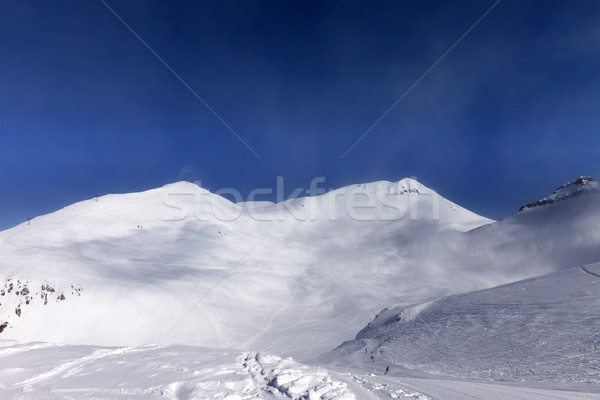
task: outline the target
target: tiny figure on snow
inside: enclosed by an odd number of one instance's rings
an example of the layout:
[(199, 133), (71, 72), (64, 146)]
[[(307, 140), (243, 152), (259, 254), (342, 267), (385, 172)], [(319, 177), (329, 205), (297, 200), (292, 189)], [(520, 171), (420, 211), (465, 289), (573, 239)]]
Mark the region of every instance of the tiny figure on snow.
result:
[(389, 366), (387, 366), (384, 374), (387, 374), (390, 370)]
[(374, 362), (374, 357), (372, 354), (371, 357), (372, 362)]

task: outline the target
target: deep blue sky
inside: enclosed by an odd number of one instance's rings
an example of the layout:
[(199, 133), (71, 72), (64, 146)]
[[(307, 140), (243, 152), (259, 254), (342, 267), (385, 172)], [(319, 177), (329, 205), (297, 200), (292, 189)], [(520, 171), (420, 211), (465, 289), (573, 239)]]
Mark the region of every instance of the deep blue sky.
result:
[(546, 195), (563, 182), (583, 174), (600, 177), (600, 1), (502, 1), (343, 159), (339, 158), (494, 2), (490, 1), (293, 2), (229, 1), (194, 2), (106, 1), (260, 156), (259, 160), (233, 136), (205, 106), (99, 1), (1, 1), (0, 5), (0, 225), (4, 228), (98, 194), (147, 189), (178, 180), (201, 180), (207, 188), (233, 187), (245, 193), (256, 187), (274, 187), (276, 175), (285, 176), (287, 188), (306, 187), (314, 176), (325, 176), (329, 187), (376, 180), (414, 177), (456, 203), (495, 219), (513, 213), (521, 204)]

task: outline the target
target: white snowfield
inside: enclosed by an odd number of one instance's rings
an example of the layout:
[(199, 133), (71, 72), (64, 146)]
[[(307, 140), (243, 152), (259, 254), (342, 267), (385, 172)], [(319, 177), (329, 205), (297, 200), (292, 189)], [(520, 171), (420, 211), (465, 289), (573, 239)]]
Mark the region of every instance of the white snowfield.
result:
[[(395, 182), (377, 182), (346, 187), (317, 196), (300, 198), (276, 204), (265, 202), (234, 203), (185, 181), (145, 192), (95, 197), (0, 233), (0, 384), (10, 398), (190, 398), (365, 399), (384, 398), (527, 398), (597, 398), (598, 350), (598, 302), (595, 267), (572, 268), (600, 261), (600, 194), (595, 180), (576, 180), (558, 189), (551, 198), (495, 223), (449, 201), (412, 179)], [(529, 288), (523, 291), (504, 292), (508, 286), (438, 300), (447, 296), (490, 288), (544, 275), (537, 280), (514, 283)], [(310, 365), (298, 364), (286, 356), (306, 363), (351, 339), (372, 320), (370, 327), (357, 338)], [(505, 379), (509, 385), (478, 382), (473, 379)], [(120, 364), (132, 370), (121, 378)], [(522, 388), (513, 382), (527, 380)], [(188, 371), (202, 371), (191, 378)], [(194, 368), (195, 361), (207, 368)]]

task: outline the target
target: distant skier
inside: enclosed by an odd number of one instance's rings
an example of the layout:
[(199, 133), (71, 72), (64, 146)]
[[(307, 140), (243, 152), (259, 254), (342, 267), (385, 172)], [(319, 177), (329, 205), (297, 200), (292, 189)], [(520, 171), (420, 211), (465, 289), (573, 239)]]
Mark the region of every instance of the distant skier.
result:
[(387, 366), (384, 374), (387, 374), (390, 370), (389, 366)]
[(371, 357), (372, 362), (374, 362), (374, 357), (372, 354)]

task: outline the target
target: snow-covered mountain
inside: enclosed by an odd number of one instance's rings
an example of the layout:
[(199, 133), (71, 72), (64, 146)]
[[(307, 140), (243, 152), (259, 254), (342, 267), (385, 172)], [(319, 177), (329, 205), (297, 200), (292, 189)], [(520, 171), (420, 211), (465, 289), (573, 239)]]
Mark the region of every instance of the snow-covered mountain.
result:
[(169, 344), (173, 343), (266, 351), (303, 360), (322, 354), (354, 336), (380, 309), (393, 304), (414, 304), (442, 296), (486, 288), (600, 260), (600, 210), (597, 193), (525, 210), (497, 223), (462, 208), (412, 179), (395, 182), (377, 182), (346, 187), (317, 196), (299, 198), (276, 204), (262, 203), (237, 204), (185, 181), (145, 192), (103, 196), (78, 203), (0, 233), (0, 310), (1, 338), (74, 344), (117, 345)]
[(433, 374), (475, 379), (489, 379), (505, 381), (600, 383), (600, 360), (597, 355), (600, 348), (600, 262), (485, 290), (452, 296), (415, 305), (395, 307), (383, 310), (357, 335), (356, 339), (345, 343), (331, 353), (322, 357), (322, 361), (338, 363), (369, 363), (371, 355), (379, 363), (393, 365), (392, 369), (408, 368)]

